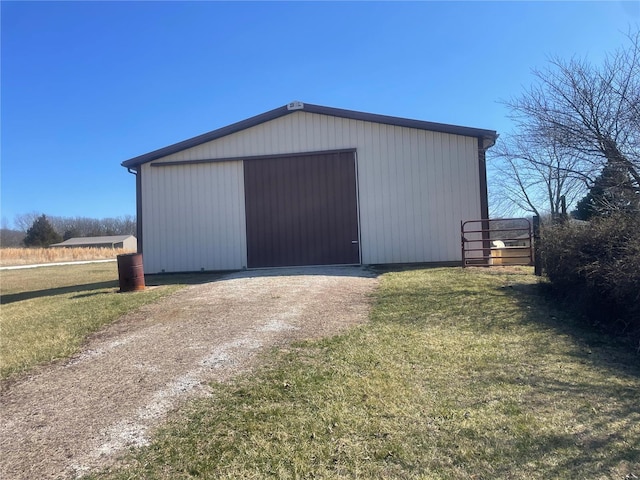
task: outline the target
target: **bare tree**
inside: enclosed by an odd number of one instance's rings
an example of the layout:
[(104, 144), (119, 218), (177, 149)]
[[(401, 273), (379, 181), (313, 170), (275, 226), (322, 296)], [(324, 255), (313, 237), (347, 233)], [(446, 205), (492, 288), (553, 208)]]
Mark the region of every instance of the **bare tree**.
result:
[[(547, 207), (541, 202), (540, 195), (549, 200), (549, 212), (554, 213), (556, 194), (563, 189), (573, 193), (579, 180), (589, 188), (607, 163), (627, 172), (635, 192), (640, 192), (640, 32), (627, 35), (628, 45), (608, 55), (601, 66), (594, 65), (585, 60), (574, 58), (568, 61), (554, 58), (546, 69), (533, 71), (538, 82), (520, 96), (504, 103), (509, 107), (518, 134), (507, 138), (497, 156), (503, 160), (502, 169), (510, 181), (505, 190), (531, 212)], [(556, 190), (550, 187), (549, 178), (555, 182)], [(546, 190), (543, 196), (538, 189)]]
[(570, 205), (587, 191), (583, 175), (576, 172), (579, 167), (579, 159), (551, 139), (512, 134), (502, 138), (490, 153), (497, 173), (490, 185), (490, 191), (494, 208), (502, 212), (500, 216), (509, 216), (518, 211), (529, 212), (540, 217), (551, 215), (551, 218), (558, 218), (562, 208), (562, 196)]
[(20, 214), (14, 215), (14, 224), (17, 229), (22, 232), (26, 232), (42, 214), (41, 212), (34, 212), (36, 211), (27, 213)]
[[(136, 235), (136, 218), (131, 215), (126, 215), (119, 217), (111, 217), (99, 219), (84, 217), (73, 217), (47, 216), (47, 219), (58, 234), (63, 235), (65, 239), (78, 236), (78, 237), (112, 235)], [(41, 213), (32, 212), (14, 216), (14, 222), (18, 230), (26, 232), (41, 215)]]
[(55, 229), (66, 237), (78, 237), (95, 236), (136, 234), (136, 222), (135, 217), (128, 215), (120, 217), (109, 217), (100, 219), (84, 217), (51, 217), (50, 219)]

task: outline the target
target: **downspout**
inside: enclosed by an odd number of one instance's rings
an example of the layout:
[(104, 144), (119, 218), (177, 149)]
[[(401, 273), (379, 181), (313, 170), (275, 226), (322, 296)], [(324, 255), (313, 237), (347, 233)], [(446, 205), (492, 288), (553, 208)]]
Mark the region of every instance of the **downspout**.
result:
[(137, 253), (143, 253), (143, 241), (142, 218), (142, 210), (141, 171), (141, 167), (139, 166), (133, 169), (128, 167), (127, 168), (128, 173), (133, 174), (136, 178), (136, 226), (137, 248)]
[(489, 217), (488, 194), (488, 190), (486, 166), (486, 151), (495, 144), (498, 137), (496, 133), (495, 137), (478, 137), (478, 156), (479, 176), (480, 198), (480, 203), (481, 225), (483, 244), (483, 257), (489, 261), (491, 257), (490, 226)]

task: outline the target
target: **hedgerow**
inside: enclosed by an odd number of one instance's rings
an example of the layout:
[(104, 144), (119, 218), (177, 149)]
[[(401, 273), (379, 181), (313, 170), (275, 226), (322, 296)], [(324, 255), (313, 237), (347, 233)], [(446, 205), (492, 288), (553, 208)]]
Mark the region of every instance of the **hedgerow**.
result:
[(640, 339), (640, 216), (617, 214), (604, 218), (596, 218), (589, 222), (569, 222), (544, 228), (542, 232), (541, 251), (545, 272), (557, 292), (567, 299), (579, 305), (589, 320), (610, 330)]

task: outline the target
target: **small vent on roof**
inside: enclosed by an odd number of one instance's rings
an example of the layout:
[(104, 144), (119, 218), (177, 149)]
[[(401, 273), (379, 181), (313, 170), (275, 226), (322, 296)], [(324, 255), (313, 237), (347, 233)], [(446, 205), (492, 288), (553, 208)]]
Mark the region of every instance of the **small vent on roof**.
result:
[(293, 101), (287, 104), (287, 109), (290, 110), (300, 110), (304, 108), (304, 106), (303, 102), (297, 101)]

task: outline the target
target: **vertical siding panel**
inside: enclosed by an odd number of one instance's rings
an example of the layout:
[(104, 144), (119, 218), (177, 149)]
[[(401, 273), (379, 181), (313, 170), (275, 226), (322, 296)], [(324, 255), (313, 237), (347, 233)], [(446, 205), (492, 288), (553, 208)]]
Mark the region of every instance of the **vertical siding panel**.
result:
[(435, 200), (434, 202), (437, 214), (433, 223), (435, 230), (435, 239), (434, 248), (436, 252), (435, 261), (442, 260), (441, 252), (443, 244), (442, 233), (444, 226), (445, 204), (443, 194), (443, 167), (442, 134), (438, 132), (434, 134), (434, 177), (436, 180), (435, 188), (432, 194), (431, 198)]
[(345, 129), (349, 129), (350, 127), (349, 122), (351, 121), (348, 119), (344, 119), (333, 117), (331, 119), (332, 128), (330, 130), (330, 140), (332, 144), (339, 148), (341, 144)]
[(417, 254), (419, 258), (424, 259), (429, 258), (428, 245), (430, 241), (430, 233), (428, 227), (428, 223), (430, 219), (427, 192), (428, 181), (426, 172), (427, 166), (427, 160), (425, 144), (426, 142), (426, 132), (422, 131), (416, 131), (416, 153), (418, 160), (418, 166), (414, 181), (414, 188), (417, 192), (417, 199), (420, 210), (420, 222), (417, 228), (417, 234), (420, 243)]
[(413, 246), (412, 261), (415, 262), (424, 257), (423, 253), (424, 243), (424, 237), (422, 233), (422, 227), (424, 220), (425, 208), (421, 200), (421, 165), (424, 161), (420, 155), (420, 142), (419, 131), (412, 129), (408, 129), (411, 141), (411, 153), (413, 160), (412, 176), (409, 179), (412, 189), (412, 202), (411, 202), (413, 213), (412, 219), (413, 229)]
[(327, 125), (328, 119), (324, 116), (318, 116), (317, 120), (318, 122), (316, 133), (319, 142), (323, 145), (329, 145), (327, 138)]
[(286, 116), (285, 120), (282, 124), (277, 130), (277, 143), (275, 147), (276, 151), (280, 151), (287, 152), (286, 139), (287, 132), (286, 129)]
[(286, 129), (285, 128), (286, 136), (286, 140), (285, 147), (286, 151), (290, 151), (291, 152), (295, 151), (295, 141), (293, 132), (293, 128), (294, 120), (293, 115), (288, 115), (285, 117)]
[(174, 259), (176, 252), (171, 248), (174, 231), (179, 226), (172, 220), (176, 217), (175, 207), (178, 200), (176, 197), (179, 195), (178, 184), (173, 189), (172, 186), (176, 179), (172, 178), (173, 174), (172, 168), (170, 166), (163, 178), (163, 191), (167, 191), (167, 196), (158, 200), (163, 207), (161, 214), (162, 220), (162, 224), (163, 228), (160, 230), (159, 234), (164, 236), (164, 241), (165, 247), (163, 259), (167, 259), (163, 263), (162, 268), (168, 271), (173, 271)]
[[(452, 162), (451, 153), (451, 143), (450, 135), (441, 135), (442, 143), (442, 177), (443, 188), (441, 194), (443, 199), (447, 199), (443, 203), (443, 210), (441, 230), (441, 239), (440, 250), (442, 258), (447, 258), (450, 246), (449, 243), (449, 231), (451, 227), (450, 222), (452, 216), (453, 204), (459, 186), (451, 184), (451, 166)], [(447, 192), (445, 197), (445, 192)]]
[(402, 184), (397, 186), (403, 193), (403, 208), (405, 212), (405, 224), (402, 229), (405, 233), (405, 237), (402, 242), (406, 247), (405, 255), (402, 262), (411, 262), (415, 255), (415, 209), (412, 185), (412, 179), (415, 159), (412, 154), (411, 149), (410, 129), (402, 127), (401, 130), (401, 147), (400, 154), (406, 163), (406, 167), (402, 170)]
[(438, 261), (438, 240), (439, 242), (438, 231), (439, 227), (438, 224), (439, 212), (437, 200), (439, 181), (437, 174), (436, 139), (436, 134), (433, 132), (428, 132), (429, 142), (428, 146), (429, 164), (428, 172), (429, 172), (428, 194), (431, 217), (429, 222), (430, 234), (430, 258), (434, 261)]
[[(473, 218), (480, 218), (480, 216), (473, 215), (472, 217), (469, 217), (475, 209), (475, 205), (479, 205), (479, 179), (476, 173), (478, 168), (477, 165), (477, 142), (474, 142), (476, 145), (475, 161), (473, 161), (473, 151), (468, 138), (464, 138), (464, 163), (462, 169), (465, 176), (465, 183), (469, 191), (467, 200), (463, 202), (464, 209), (463, 213), (464, 219)], [(477, 177), (478, 181), (474, 181)]]
[[(199, 192), (200, 212), (199, 220), (201, 224), (201, 228), (200, 232), (201, 238), (200, 243), (201, 255), (200, 259), (201, 267), (207, 270), (212, 270), (211, 261), (212, 249), (210, 240), (212, 235), (211, 230), (211, 223), (209, 220), (209, 210), (208, 205), (212, 204), (210, 197), (210, 190), (213, 185), (210, 173), (212, 171), (203, 164), (198, 177), (201, 181)], [(210, 186), (208, 190), (206, 184)]]
[(435, 201), (436, 209), (437, 213), (434, 224), (436, 235), (436, 241), (434, 245), (436, 253), (436, 261), (442, 260), (442, 256), (441, 252), (444, 244), (443, 236), (445, 209), (445, 199), (442, 195), (447, 186), (444, 183), (443, 150), (442, 141), (442, 134), (437, 131), (434, 135), (434, 176), (437, 181), (432, 197)]
[(243, 269), (247, 267), (246, 227), (244, 181), (244, 162), (239, 162), (236, 184), (237, 196), (237, 203), (235, 215), (236, 221), (236, 227), (237, 235), (240, 240), (240, 248), (237, 254), (237, 261)]
[(197, 178), (196, 174), (198, 165), (193, 165), (197, 168), (189, 168), (187, 172), (185, 189), (187, 202), (186, 209), (190, 213), (185, 220), (187, 227), (183, 233), (183, 236), (186, 235), (190, 237), (185, 243), (191, 245), (191, 251), (186, 253), (188, 260), (186, 263), (190, 270), (199, 270), (198, 261), (198, 226), (197, 205), (196, 198), (197, 192), (200, 186), (200, 182), (194, 183)]
[(319, 116), (309, 114), (305, 114), (308, 124), (307, 135), (307, 143), (309, 147), (308, 150), (320, 150), (317, 148), (318, 142), (318, 137), (317, 133), (319, 132)]
[[(469, 138), (460, 136), (459, 141), (462, 147), (461, 169), (461, 173), (464, 179), (465, 189), (466, 195), (462, 198), (461, 207), (460, 220), (466, 220), (474, 209), (479, 203), (480, 199), (479, 194), (479, 185), (475, 186), (479, 182), (474, 182), (474, 163), (478, 163), (472, 161), (472, 150), (470, 149)], [(476, 159), (477, 157), (477, 140), (473, 139), (476, 146)], [(481, 218), (473, 216), (472, 218)]]
[(273, 132), (267, 130), (266, 125), (265, 127), (265, 134), (264, 138), (263, 149), (260, 151), (274, 151), (273, 138)]
[(298, 127), (299, 131), (298, 133), (299, 145), (298, 147), (299, 151), (309, 151), (309, 146), (310, 144), (308, 134), (309, 136), (309, 122), (307, 118), (303, 115), (299, 114), (298, 117)]
[(401, 134), (401, 128), (393, 126), (389, 129), (391, 130), (392, 148), (390, 158), (393, 174), (391, 178), (391, 182), (388, 187), (392, 193), (392, 205), (395, 215), (393, 215), (395, 222), (393, 234), (393, 243), (392, 247), (393, 251), (394, 262), (401, 263), (405, 257), (406, 253), (406, 243), (402, 241), (407, 232), (402, 230), (406, 222), (407, 213), (404, 203), (404, 186), (402, 183), (402, 170), (405, 166), (401, 151), (402, 147), (401, 143), (402, 139)]
[[(451, 155), (453, 166), (452, 177), (449, 184), (456, 187), (453, 202), (452, 215), (449, 221), (453, 225), (461, 220), (462, 212), (462, 202), (463, 198), (467, 198), (469, 194), (467, 190), (461, 170), (462, 154), (460, 141), (460, 137), (456, 135), (450, 135)], [(454, 241), (458, 234), (459, 229), (453, 230), (453, 229), (448, 230), (451, 241), (449, 246), (448, 255), (451, 259), (456, 253), (455, 243)]]
[(216, 210), (215, 215), (220, 219), (216, 223), (225, 225), (220, 233), (219, 240), (223, 248), (219, 251), (219, 265), (221, 265), (221, 269), (226, 269), (233, 259), (233, 242), (236, 232), (231, 228), (233, 209), (223, 208), (226, 203), (235, 204), (233, 182), (227, 181), (232, 175), (233, 168), (236, 164), (226, 162), (218, 165), (220, 172), (219, 177), (227, 180), (221, 183), (218, 192), (218, 201), (215, 206)]
[[(158, 233), (162, 238), (163, 250), (161, 261), (161, 268), (167, 271), (171, 271), (170, 267), (173, 263), (173, 256), (176, 254), (169, 248), (170, 244), (170, 238), (173, 234), (173, 230), (174, 226), (167, 223), (174, 218), (173, 206), (175, 203), (174, 196), (179, 193), (171, 189), (171, 173), (170, 169), (165, 172), (157, 170), (157, 174), (162, 174), (161, 189), (157, 194), (156, 197), (161, 208), (159, 212), (160, 226)], [(160, 195), (161, 190), (167, 192), (164, 198)]]
[(399, 252), (398, 262), (403, 262), (408, 258), (409, 250), (409, 230), (410, 218), (408, 208), (408, 199), (410, 195), (406, 179), (410, 173), (411, 163), (411, 158), (405, 155), (405, 129), (401, 127), (394, 127), (394, 135), (396, 143), (395, 154), (395, 160), (397, 179), (395, 184), (390, 187), (397, 193), (398, 203), (399, 219), (397, 245)]
[(144, 247), (143, 255), (145, 269), (150, 268), (149, 272), (153, 273), (158, 266), (159, 259), (155, 259), (163, 253), (162, 239), (158, 234), (161, 219), (158, 214), (159, 204), (155, 194), (160, 188), (161, 177), (154, 175), (153, 170), (148, 164), (143, 167), (143, 237)]
[[(453, 189), (451, 215), (448, 224), (453, 225), (461, 218), (461, 197), (467, 195), (466, 189), (464, 183), (461, 178), (460, 169), (460, 157), (458, 137), (451, 135), (449, 138), (450, 151), (449, 156), (451, 163), (450, 184)], [(457, 232), (450, 228), (447, 228), (447, 243), (448, 247), (447, 258), (452, 258), (456, 255), (455, 238)]]
[(299, 151), (299, 139), (296, 133), (298, 129), (297, 128), (298, 124), (297, 117), (294, 113), (293, 115), (288, 115), (289, 120), (288, 137), (289, 141), (288, 146), (288, 150), (292, 152)]
[(450, 231), (449, 233), (451, 219), (454, 211), (456, 198), (459, 194), (459, 190), (460, 186), (452, 184), (452, 179), (454, 175), (455, 160), (453, 156), (452, 140), (450, 135), (442, 135), (443, 145), (443, 172), (442, 180), (444, 187), (443, 192), (449, 190), (446, 203), (444, 201), (442, 238), (441, 251), (443, 256), (447, 258), (450, 252)]
[[(363, 263), (371, 263), (368, 259), (372, 258), (374, 243), (369, 222), (364, 221), (371, 216), (371, 210), (375, 208), (374, 202), (364, 201), (362, 192), (373, 191), (374, 187), (372, 184), (372, 172), (375, 166), (371, 160), (371, 144), (372, 140), (371, 131), (371, 124), (367, 122), (363, 124), (363, 137), (358, 139), (358, 144), (363, 146), (356, 154), (356, 165), (358, 204), (359, 209), (360, 243), (360, 254)], [(367, 158), (369, 161), (365, 163), (363, 158)]]
[[(369, 205), (361, 205), (357, 196), (361, 183), (368, 185), (370, 182), (370, 170), (365, 168), (363, 171), (359, 172), (359, 167), (356, 163), (356, 203), (358, 210), (359, 239), (357, 236), (359, 242), (360, 258), (363, 259), (364, 257), (362, 244), (367, 242), (363, 239), (362, 228), (360, 219), (362, 215), (361, 210)], [(348, 144), (357, 145), (363, 145), (362, 152), (366, 159), (369, 154), (367, 146), (367, 131), (366, 131), (370, 124), (363, 122), (358, 122), (357, 126), (358, 126), (356, 138), (350, 137), (347, 141)], [(359, 174), (362, 177), (358, 178)]]
[(238, 258), (236, 253), (239, 248), (239, 244), (234, 244), (234, 240), (238, 241), (238, 234), (234, 226), (236, 219), (237, 192), (236, 183), (233, 179), (235, 178), (239, 169), (239, 162), (224, 162), (219, 165), (222, 173), (217, 176), (225, 178), (225, 182), (221, 186), (218, 201), (215, 205), (215, 215), (220, 219), (216, 223), (224, 225), (224, 231), (221, 242), (224, 247), (221, 250), (221, 257), (220, 261), (221, 269), (229, 269), (231, 264), (239, 268)]
[(205, 197), (204, 180), (206, 169), (206, 165), (197, 165), (198, 168), (194, 169), (193, 178), (198, 181), (196, 190), (194, 189), (193, 201), (195, 213), (193, 217), (193, 221), (196, 226), (196, 247), (197, 255), (195, 261), (196, 263), (195, 268), (198, 270), (205, 269), (207, 244), (205, 237), (205, 221), (207, 214), (205, 208)]
[[(459, 198), (459, 209), (457, 213), (457, 221), (459, 221), (466, 217), (470, 203), (475, 203), (475, 189), (469, 181), (470, 177), (468, 170), (469, 166), (467, 152), (468, 154), (467, 142), (465, 137), (457, 136), (458, 162), (458, 167), (459, 181), (461, 188), (461, 194)], [(457, 229), (455, 233), (457, 239), (458, 234)]]
[(172, 263), (169, 267), (172, 271), (176, 271), (181, 262), (183, 255), (184, 255), (185, 245), (177, 243), (179, 233), (184, 229), (184, 216), (183, 212), (184, 194), (184, 183), (182, 170), (175, 167), (169, 167), (172, 175), (176, 183), (177, 188), (174, 187), (176, 197), (172, 203), (172, 218), (177, 218), (177, 221), (172, 224), (172, 232), (170, 237), (168, 237), (173, 255)]
[(385, 255), (386, 249), (391, 226), (387, 213), (388, 203), (388, 199), (385, 188), (385, 183), (389, 177), (388, 163), (386, 160), (386, 137), (382, 135), (386, 128), (384, 125), (374, 124), (373, 131), (377, 145), (375, 159), (379, 174), (376, 180), (376, 190), (368, 192), (364, 198), (375, 198), (379, 199), (379, 206), (377, 215), (371, 217), (367, 220), (376, 233), (377, 240), (377, 253), (374, 262), (378, 259), (383, 258), (391, 258)]
[(396, 131), (397, 139), (397, 149), (396, 158), (401, 161), (398, 170), (398, 183), (392, 187), (398, 191), (400, 203), (399, 207), (402, 213), (400, 227), (399, 244), (401, 248), (401, 257), (400, 262), (407, 262), (411, 255), (412, 217), (412, 207), (410, 203), (412, 193), (409, 180), (411, 173), (413, 160), (409, 154), (409, 141), (406, 127), (397, 127)]
[(446, 197), (441, 197), (448, 199), (444, 202), (443, 211), (441, 237), (442, 241), (441, 246), (441, 254), (443, 258), (447, 258), (450, 246), (449, 241), (450, 236), (449, 231), (451, 227), (450, 222), (452, 217), (453, 205), (455, 197), (458, 193), (459, 185), (452, 185), (451, 180), (452, 176), (451, 139), (449, 135), (442, 135), (442, 167), (443, 165), (442, 174), (443, 190), (441, 194), (444, 195), (449, 188), (454, 187), (448, 193)]
[[(244, 187), (243, 166), (242, 162), (235, 162), (229, 165), (232, 170), (230, 176), (235, 178), (235, 182), (229, 181), (230, 185), (235, 184), (236, 188), (234, 189), (235, 197), (235, 211), (230, 225), (234, 226), (235, 235), (232, 240), (232, 244), (235, 249), (235, 253), (232, 264), (231, 262), (226, 269), (246, 268), (246, 241), (244, 209)], [(225, 204), (221, 203), (220, 208)]]
[(185, 181), (185, 211), (190, 213), (185, 216), (185, 228), (181, 235), (183, 243), (189, 247), (184, 253), (186, 258), (185, 264), (188, 270), (196, 270), (196, 259), (196, 236), (197, 220), (194, 202), (194, 195), (199, 186), (198, 183), (194, 184), (194, 170), (198, 169), (196, 164), (194, 168), (187, 168), (184, 175)]
[(408, 215), (407, 233), (408, 233), (407, 243), (408, 247), (407, 262), (415, 262), (418, 257), (417, 253), (418, 241), (416, 236), (417, 226), (421, 221), (419, 197), (419, 190), (415, 188), (414, 182), (417, 176), (418, 160), (416, 148), (415, 130), (403, 128), (403, 154), (411, 160), (404, 179), (407, 191), (406, 204)]
[(190, 270), (200, 270), (199, 230), (200, 228), (199, 219), (202, 218), (197, 199), (198, 192), (201, 183), (197, 174), (199, 170), (198, 165), (195, 165), (196, 168), (189, 168), (188, 182), (186, 186), (186, 191), (188, 195), (188, 201), (187, 208), (190, 214), (187, 218), (188, 224), (188, 228), (185, 233), (191, 236), (189, 240), (192, 247), (191, 252), (186, 252), (190, 258), (187, 264)]
[[(164, 207), (163, 218), (164, 216), (164, 223), (166, 251), (168, 252), (166, 264), (162, 266), (168, 271), (174, 271), (175, 258), (178, 253), (176, 248), (184, 248), (181, 246), (173, 248), (173, 239), (176, 230), (180, 228), (179, 224), (180, 218), (173, 222), (177, 215), (177, 207), (179, 200), (180, 190), (180, 186), (175, 175), (174, 168), (170, 166), (164, 181), (164, 189), (172, 199), (163, 199)], [(170, 218), (172, 223), (168, 223)]]
[(432, 159), (429, 148), (432, 143), (430, 139), (430, 132), (420, 131), (421, 143), (421, 153), (423, 160), (421, 171), (421, 202), (425, 210), (425, 217), (423, 225), (424, 255), (425, 261), (431, 261), (432, 257), (432, 244), (433, 242), (431, 224), (433, 220), (433, 211), (430, 198), (431, 194), (431, 188), (432, 179), (430, 173), (430, 166)]
[(380, 146), (380, 162), (382, 174), (380, 181), (380, 191), (383, 202), (382, 209), (385, 219), (381, 224), (377, 224), (376, 227), (382, 229), (381, 257), (393, 264), (394, 258), (392, 246), (392, 238), (394, 226), (393, 223), (393, 218), (390, 213), (392, 207), (391, 202), (391, 197), (388, 185), (392, 175), (392, 163), (390, 157), (389, 145), (391, 139), (388, 134), (390, 127), (386, 125), (378, 125)]
[(257, 155), (260, 150), (260, 146), (263, 142), (264, 128), (256, 128), (254, 132), (250, 139), (251, 143), (251, 150), (250, 155)]
[(471, 182), (472, 172), (468, 170), (473, 166), (469, 162), (469, 145), (466, 137), (457, 137), (458, 145), (459, 167), (459, 180), (461, 188), (460, 205), (460, 209), (458, 213), (459, 217), (459, 221), (467, 219), (473, 203), (477, 203), (476, 190)]
[(396, 157), (396, 143), (395, 128), (388, 125), (386, 129), (387, 140), (386, 161), (388, 165), (389, 175), (384, 183), (383, 187), (387, 194), (388, 202), (387, 206), (391, 228), (388, 244), (385, 247), (385, 257), (390, 256), (393, 262), (398, 262), (400, 258), (397, 246), (398, 242), (398, 230), (400, 227), (400, 217), (403, 213), (399, 207), (398, 194), (398, 190), (392, 186), (398, 183), (398, 170), (399, 166)]
[(207, 165), (203, 165), (202, 172), (199, 178), (202, 182), (201, 189), (201, 195), (202, 201), (200, 222), (202, 222), (202, 260), (201, 258), (202, 267), (206, 270), (213, 270), (215, 250), (212, 240), (214, 233), (213, 223), (211, 219), (211, 205), (214, 205), (214, 198), (215, 178), (213, 174), (213, 169), (208, 167)]
[[(178, 262), (180, 266), (186, 266), (188, 271), (190, 251), (188, 252), (192, 246), (189, 239), (186, 238), (190, 232), (189, 226), (187, 222), (192, 213), (190, 209), (189, 194), (190, 186), (188, 182), (188, 176), (192, 168), (180, 169), (173, 167), (176, 174), (180, 177), (181, 187), (181, 194), (179, 204), (178, 202), (180, 221), (180, 229), (175, 233), (174, 242), (181, 247), (177, 249), (180, 254), (178, 258)], [(181, 240), (181, 244), (177, 242)]]
[(326, 120), (325, 143), (331, 145), (335, 145), (335, 117), (327, 117)]
[[(228, 238), (229, 233), (226, 227), (225, 211), (220, 211), (219, 207), (225, 200), (226, 195), (226, 182), (228, 173), (227, 170), (229, 165), (226, 163), (212, 164), (212, 172), (216, 179), (214, 186), (214, 201), (210, 206), (209, 216), (213, 224), (219, 226), (215, 231), (211, 241), (216, 244), (215, 261), (221, 270), (225, 269), (227, 259), (226, 257), (228, 249)], [(228, 149), (223, 153), (228, 154)], [(232, 197), (226, 200), (231, 201)]]
[[(142, 246), (144, 267), (146, 271), (148, 265), (153, 265), (153, 255), (157, 250), (152, 243), (156, 237), (152, 229), (155, 224), (152, 220), (153, 211), (155, 203), (152, 196), (153, 188), (150, 188), (150, 183), (154, 181), (151, 174), (149, 165), (141, 165), (141, 190), (140, 195), (143, 199), (141, 207), (142, 218), (138, 218), (137, 221), (142, 223), (142, 231), (146, 233), (142, 236)], [(146, 238), (148, 233), (149, 238)]]
[[(155, 171), (151, 168), (157, 179), (158, 189), (154, 192), (157, 206), (157, 213), (156, 236), (157, 240), (160, 245), (160, 254), (158, 260), (158, 266), (160, 270), (167, 268), (173, 254), (170, 252), (168, 238), (170, 231), (167, 223), (172, 212), (169, 210), (172, 198), (175, 193), (167, 189), (170, 183), (170, 179), (168, 175), (159, 176), (162, 172), (158, 170)], [(162, 191), (168, 192), (165, 198), (161, 194)], [(170, 172), (165, 173), (170, 174)]]
[[(386, 213), (382, 191), (383, 175), (384, 170), (382, 159), (382, 141), (380, 133), (380, 125), (376, 124), (371, 124), (372, 146), (372, 150), (369, 156), (359, 160), (360, 164), (364, 163), (372, 176), (372, 180), (367, 187), (368, 191), (361, 194), (362, 203), (371, 202), (371, 206), (370, 213), (366, 219), (370, 238), (365, 251), (369, 251), (370, 255), (367, 260), (372, 263), (381, 263), (380, 259), (384, 258), (383, 254), (385, 238), (384, 233), (387, 228), (388, 220)], [(377, 216), (381, 217), (379, 223), (376, 218)]]
[(188, 260), (186, 264), (189, 270), (200, 270), (199, 259), (199, 230), (200, 226), (198, 221), (201, 217), (199, 214), (199, 206), (197, 201), (197, 197), (201, 182), (197, 175), (199, 165), (193, 165), (197, 168), (189, 168), (186, 177), (187, 182), (185, 189), (187, 196), (187, 211), (191, 213), (186, 217), (187, 228), (183, 234), (191, 238), (185, 239), (185, 244), (191, 244), (191, 251), (186, 252)]
[(241, 147), (248, 153), (247, 145), (248, 145), (246, 137), (242, 139), (242, 146), (240, 143), (240, 138), (236, 137), (228, 137), (223, 144), (223, 157), (229, 158), (230, 157), (235, 157)]
[[(162, 192), (164, 177), (158, 176), (152, 167), (147, 167), (147, 173), (150, 180), (152, 191), (150, 195), (153, 200), (146, 203), (151, 203), (151, 221), (146, 223), (151, 226), (151, 236), (146, 240), (150, 244), (146, 246), (150, 249), (149, 254), (158, 253), (151, 259), (156, 262), (156, 268), (160, 271), (162, 260), (166, 254), (166, 239), (161, 234), (161, 230), (166, 221), (163, 215), (165, 214), (163, 206), (158, 197), (158, 192)], [(152, 267), (152, 274), (156, 269)], [(144, 236), (149, 237), (149, 235)]]
[(480, 182), (480, 171), (478, 157), (478, 149), (477, 140), (475, 139), (467, 139), (468, 150), (467, 157), (467, 170), (470, 176), (470, 181), (474, 187), (474, 201), (469, 203), (470, 210), (468, 214), (468, 218), (482, 218), (482, 214), (480, 205), (481, 201)]

